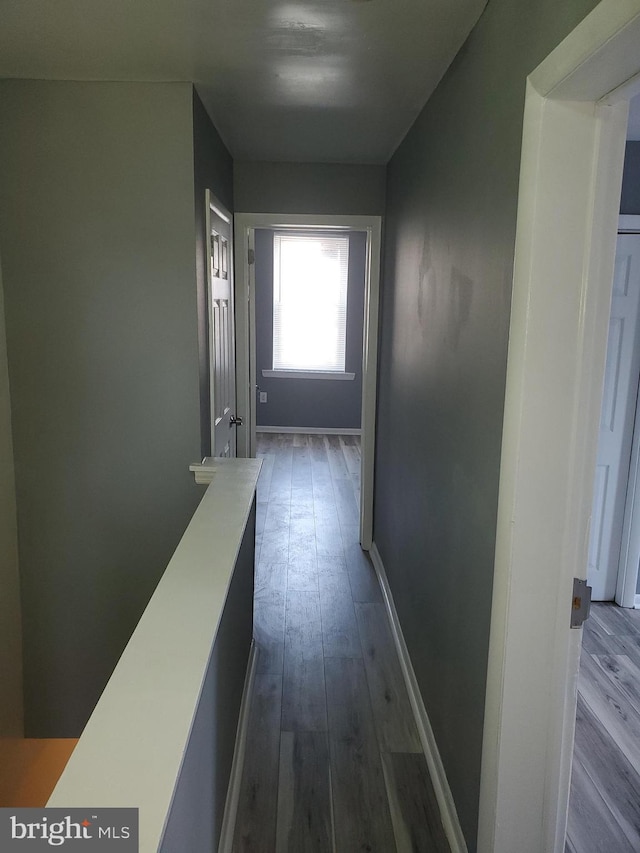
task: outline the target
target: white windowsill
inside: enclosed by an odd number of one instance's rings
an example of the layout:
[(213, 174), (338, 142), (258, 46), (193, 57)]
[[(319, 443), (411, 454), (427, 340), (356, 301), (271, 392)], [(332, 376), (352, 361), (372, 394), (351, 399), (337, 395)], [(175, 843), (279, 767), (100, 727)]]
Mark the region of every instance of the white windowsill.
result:
[(262, 369), (262, 376), (269, 378), (296, 379), (319, 379), (342, 380), (355, 380), (355, 373), (351, 372), (316, 371), (302, 370), (268, 370)]

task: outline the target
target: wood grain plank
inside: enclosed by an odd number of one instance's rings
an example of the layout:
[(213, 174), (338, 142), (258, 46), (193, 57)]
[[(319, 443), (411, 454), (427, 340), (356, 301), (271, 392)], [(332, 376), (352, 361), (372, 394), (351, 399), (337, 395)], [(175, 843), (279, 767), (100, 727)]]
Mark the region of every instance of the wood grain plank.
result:
[(291, 591), (305, 591), (318, 592), (318, 573), (316, 560), (314, 552), (305, 553), (304, 549), (301, 549), (301, 556), (289, 561), (287, 573), (288, 577), (288, 589)]
[(599, 603), (594, 606), (596, 619), (603, 625), (607, 632), (615, 636), (636, 633), (638, 630), (631, 620), (624, 615), (625, 610), (612, 603)]
[(625, 836), (620, 834), (620, 829), (594, 783), (579, 760), (574, 760), (573, 764), (570, 794), (572, 806), (569, 812), (567, 831), (567, 836), (573, 849), (582, 853), (632, 853), (638, 849), (631, 846)]
[(331, 523), (326, 523), (321, 520), (316, 520), (315, 530), (316, 550), (318, 556), (329, 557), (344, 557), (343, 542), (340, 527)]
[(397, 849), (397, 853), (450, 853), (450, 847), (443, 829), (440, 813), (424, 754), (404, 754), (382, 753), (383, 767)]
[(326, 732), (282, 732), (281, 737), (276, 838), (276, 853), (330, 853), (333, 849), (333, 834), (330, 783), (328, 742)]
[(285, 640), (282, 727), (282, 731), (326, 731), (327, 725), (321, 622), (319, 596), (317, 592), (288, 591), (285, 615)]
[(325, 657), (362, 657), (362, 652), (349, 581), (346, 572), (318, 575), (322, 623), (323, 648)]
[(340, 446), (344, 457), (346, 469), (350, 475), (360, 474), (361, 460), (360, 447), (348, 439), (354, 438), (350, 436), (340, 436)]
[(636, 772), (580, 696), (578, 696), (576, 723), (575, 748), (575, 760), (579, 762), (586, 771), (617, 823), (619, 830), (636, 849), (640, 850), (640, 778)]
[(600, 656), (592, 656), (594, 661), (617, 688), (629, 701), (637, 713), (640, 714), (640, 668), (631, 661), (626, 655), (602, 655)]
[(581, 660), (581, 672), (586, 676), (579, 679), (579, 691), (586, 703), (633, 766), (636, 772), (640, 774), (640, 751), (638, 747), (640, 740), (640, 716), (629, 702), (611, 682), (589, 654), (583, 653)]
[(345, 526), (342, 530), (344, 554), (352, 591), (353, 602), (374, 603), (379, 603), (383, 600), (378, 579), (374, 568), (367, 554), (362, 549), (358, 540), (359, 533), (358, 528)]
[(258, 559), (260, 562), (271, 563), (287, 563), (289, 559), (289, 534), (288, 530), (281, 530), (265, 531), (261, 536), (261, 541)]
[(334, 490), (338, 512), (341, 524), (358, 526), (359, 522), (359, 508), (351, 480), (348, 476), (346, 479), (334, 479)]
[(335, 573), (347, 575), (347, 569), (345, 557), (343, 556), (332, 555), (334, 556), (319, 556), (317, 559), (317, 566), (318, 576), (326, 574), (335, 574)]
[(607, 645), (607, 653), (612, 654), (624, 654), (638, 667), (640, 667), (640, 634), (634, 635), (621, 635), (614, 637), (609, 637)]
[(348, 471), (339, 436), (335, 435), (326, 435), (325, 442), (330, 471), (333, 479), (344, 479), (348, 477)]
[(327, 696), (329, 713), (332, 793), (335, 833), (335, 849), (340, 852), (371, 851), (378, 853), (392, 853), (396, 850), (378, 743), (376, 738), (375, 727), (369, 701), (363, 662), (357, 659), (333, 658), (326, 661)]
[[(312, 563), (315, 571), (317, 548), (318, 550), (316, 533), (314, 529), (303, 531), (292, 531), (289, 538), (288, 561), (290, 566), (298, 564), (307, 564)], [(317, 583), (315, 587), (317, 590)]]
[(305, 442), (304, 446), (294, 446), (292, 453), (292, 488), (301, 488), (310, 489), (312, 486), (311, 454), (308, 446)]
[(582, 649), (590, 654), (599, 655), (615, 653), (619, 650), (618, 639), (611, 636), (604, 628), (601, 623), (591, 618), (584, 623), (582, 639)]
[(421, 745), (406, 688), (399, 665), (394, 643), (383, 604), (359, 603), (355, 606), (372, 708), (381, 749), (391, 752), (421, 753)]
[(257, 672), (282, 675), (284, 650), (284, 621), (287, 580), (287, 563), (274, 563), (261, 561), (257, 564), (255, 572), (254, 597), (254, 628), (253, 633), (258, 655)]
[(257, 674), (255, 678), (247, 734), (247, 741), (232, 853), (272, 853), (275, 845), (276, 829), (278, 771), (280, 745), (280, 722), (282, 678), (278, 676)]
[(253, 634), (258, 655), (256, 672), (264, 674), (276, 674), (281, 676), (283, 671), (284, 657), (285, 593), (275, 590), (267, 589), (256, 591), (254, 602), (254, 625)]

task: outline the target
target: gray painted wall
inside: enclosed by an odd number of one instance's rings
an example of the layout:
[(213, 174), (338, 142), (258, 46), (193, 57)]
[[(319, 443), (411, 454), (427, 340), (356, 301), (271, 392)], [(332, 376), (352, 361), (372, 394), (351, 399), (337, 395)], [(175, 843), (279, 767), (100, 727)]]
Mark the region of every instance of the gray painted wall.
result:
[(194, 200), (195, 204), (197, 300), (198, 300), (198, 341), (199, 365), (201, 457), (211, 455), (211, 421), (209, 367), (210, 362), (206, 259), (207, 255), (206, 214), (205, 193), (208, 188), (229, 211), (233, 212), (233, 163), (232, 158), (211, 121), (195, 89), (193, 95)]
[(470, 851), (476, 850), (479, 783), (494, 554), (496, 513), (522, 124), (526, 76), (595, 5), (595, 0), (493, 0), (388, 166), (387, 207), (380, 357), (374, 537), (386, 567), (401, 623)]
[(0, 267), (0, 686), (0, 737), (20, 737), (23, 733), (22, 662), (22, 644), (20, 598), (18, 566), (16, 501), (11, 420), (11, 409), (6, 340), (3, 288)]
[(356, 373), (355, 380), (279, 379), (262, 376), (262, 369), (272, 370), (273, 360), (273, 231), (257, 229), (255, 241), (256, 362), (258, 389), (268, 392), (267, 404), (256, 403), (257, 426), (279, 426), (349, 428), (359, 428), (361, 422), (364, 291), (366, 259), (366, 234), (362, 232), (350, 233), (349, 252), (346, 356), (346, 371)]
[(160, 847), (161, 853), (215, 853), (218, 849), (233, 756), (240, 709), (253, 631), (253, 591), (255, 544), (255, 501), (237, 559), (217, 633), (165, 830)]
[(2, 255), (15, 456), (24, 636), (25, 718), (27, 736), (78, 736), (202, 494), (187, 469), (200, 450), (194, 211), (194, 171), (191, 84), (95, 83), (4, 81), (0, 85), (0, 251)]
[(621, 214), (640, 214), (640, 141), (628, 141), (626, 145), (620, 211)]
[(266, 162), (236, 162), (234, 164), (234, 202), (236, 211), (256, 213), (279, 213), (357, 215), (382, 215), (384, 211), (386, 166), (369, 165), (280, 163)]

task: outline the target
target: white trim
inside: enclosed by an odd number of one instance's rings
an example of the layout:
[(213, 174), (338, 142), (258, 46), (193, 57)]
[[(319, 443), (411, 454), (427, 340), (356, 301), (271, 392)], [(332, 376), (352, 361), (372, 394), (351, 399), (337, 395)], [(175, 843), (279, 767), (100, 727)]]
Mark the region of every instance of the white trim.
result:
[(256, 426), (256, 432), (261, 433), (282, 434), (333, 435), (361, 435), (362, 432), (360, 428), (346, 428), (313, 427), (269, 426)]
[[(639, 569), (638, 558), (640, 551), (640, 514), (638, 505), (640, 500), (640, 396), (636, 391), (635, 418), (633, 430), (631, 454), (626, 490), (623, 527), (617, 576), (615, 600), (620, 606), (634, 608), (635, 603)], [(625, 215), (619, 217), (618, 234), (640, 234), (640, 215)]]
[(379, 581), (403, 675), (429, 771), (439, 809), (444, 830), (451, 848), (451, 853), (467, 853), (467, 847), (459, 821), (454, 801), (430, 721), (425, 707), (405, 641), (382, 560), (375, 542), (373, 542), (369, 554)]
[(251, 699), (256, 675), (258, 658), (255, 640), (252, 640), (241, 704), (232, 764), (218, 848), (218, 853), (231, 853), (235, 828), (239, 799), (243, 767), (245, 759)]
[(355, 380), (355, 373), (351, 372), (298, 370), (292, 370), (272, 369), (274, 370), (263, 369), (261, 372), (263, 377), (281, 379), (310, 379), (333, 380)]
[[(589, 523), (601, 403), (628, 104), (598, 105), (599, 98), (639, 70), (640, 0), (604, 0), (532, 74), (526, 91), (506, 388), (480, 796), (478, 853), (562, 853), (564, 846), (575, 720), (576, 689), (581, 633), (569, 628), (572, 577), (585, 577)], [(629, 38), (636, 46), (629, 65)]]
[(237, 402), (238, 412), (244, 419), (244, 425), (238, 428), (238, 455), (250, 456), (255, 453), (256, 416), (255, 405), (256, 387), (255, 336), (255, 265), (249, 262), (249, 249), (255, 249), (254, 237), (256, 228), (278, 229), (283, 228), (333, 229), (344, 231), (358, 231), (367, 233), (367, 252), (363, 340), (362, 431), (361, 466), (360, 541), (365, 550), (371, 547), (373, 528), (373, 497), (375, 454), (375, 419), (377, 384), (378, 328), (380, 277), (381, 235), (382, 222), (380, 216), (331, 216), (319, 215), (239, 212), (234, 215), (235, 231), (236, 341)]
[(640, 609), (640, 594), (636, 594), (635, 596), (634, 607), (636, 609)]
[(640, 233), (640, 215), (632, 214), (625, 214), (619, 216), (618, 234), (626, 234), (628, 233), (633, 234)]

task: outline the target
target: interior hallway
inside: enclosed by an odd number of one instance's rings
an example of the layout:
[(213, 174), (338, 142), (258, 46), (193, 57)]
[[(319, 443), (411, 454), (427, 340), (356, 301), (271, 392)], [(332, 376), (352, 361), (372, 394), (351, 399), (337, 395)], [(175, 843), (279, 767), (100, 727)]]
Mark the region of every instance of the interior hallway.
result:
[(258, 654), (257, 674), (251, 705), (247, 747), (233, 847), (234, 853), (289, 851), (400, 853), (411, 851), (449, 853), (375, 572), (358, 544), (360, 440), (351, 436), (260, 435), (256, 454), (264, 460), (258, 489), (254, 629)]
[(578, 685), (578, 700), (566, 853), (630, 853), (640, 850), (640, 611), (620, 607), (611, 603), (593, 604), (590, 618), (584, 623), (581, 662)]

